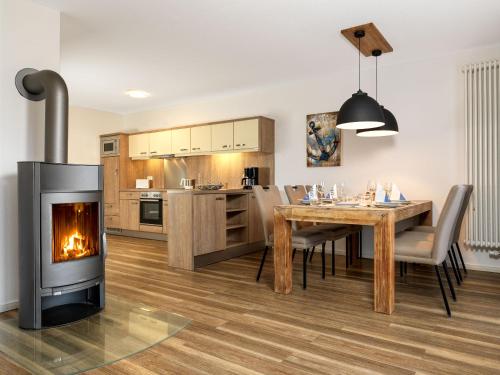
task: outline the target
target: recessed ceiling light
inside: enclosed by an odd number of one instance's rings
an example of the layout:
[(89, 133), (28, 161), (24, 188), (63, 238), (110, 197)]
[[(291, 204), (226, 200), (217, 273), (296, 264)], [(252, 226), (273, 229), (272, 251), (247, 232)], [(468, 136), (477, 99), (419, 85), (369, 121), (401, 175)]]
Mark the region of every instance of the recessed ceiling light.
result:
[(141, 90), (128, 90), (124, 93), (127, 95), (133, 98), (146, 98), (151, 96), (151, 94), (145, 91)]

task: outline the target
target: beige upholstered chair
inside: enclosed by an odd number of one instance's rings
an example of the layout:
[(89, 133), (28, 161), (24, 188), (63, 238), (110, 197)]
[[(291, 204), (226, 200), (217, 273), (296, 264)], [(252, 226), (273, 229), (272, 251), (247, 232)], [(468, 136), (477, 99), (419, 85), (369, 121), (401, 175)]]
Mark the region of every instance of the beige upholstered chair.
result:
[[(466, 193), (460, 209), (460, 212), (457, 218), (457, 222), (455, 226), (453, 242), (449, 250), (450, 259), (457, 282), (458, 286), (463, 280), (458, 261), (459, 258), (464, 272), (467, 273), (467, 271), (460, 247), (459, 248), (460, 233), (463, 221), (473, 190), (473, 185), (462, 185), (466, 187)], [(409, 229), (411, 231), (423, 232), (428, 233), (427, 239), (432, 241), (436, 228), (431, 226), (416, 226)]]
[[(361, 233), (362, 227), (357, 225), (331, 224), (326, 224), (312, 225), (312, 223), (304, 222), (293, 222), (292, 224), (294, 229), (304, 229), (306, 228), (311, 231), (319, 231), (327, 233), (331, 233), (331, 238), (329, 238), (332, 244), (332, 276), (335, 275), (335, 258), (333, 254), (335, 254), (335, 241), (342, 238), (346, 238), (346, 269), (351, 262), (352, 264), (352, 242), (351, 235), (358, 235), (359, 253), (361, 253)], [(295, 204), (302, 199), (307, 193), (307, 187), (310, 191), (310, 185), (305, 186), (303, 185), (285, 185), (284, 188), (290, 204)], [(311, 262), (315, 250), (314, 246), (310, 253), (309, 261)], [(339, 237), (340, 231), (342, 228), (344, 236)]]
[(437, 276), (446, 310), (449, 316), (451, 316), (451, 312), (441, 278), (439, 265), (441, 265), (444, 271), (453, 299), (457, 299), (455, 293), (447, 268), (446, 257), (453, 242), (458, 218), (461, 212), (462, 203), (466, 196), (468, 188), (464, 185), (456, 185), (451, 188), (436, 227), (435, 232), (429, 241), (429, 233), (413, 231), (406, 231), (401, 233), (396, 236), (395, 247), (395, 261), (433, 265)]
[[(257, 275), (257, 281), (259, 281), (267, 253), (269, 248), (274, 246), (274, 207), (280, 205), (284, 204), (279, 189), (275, 186), (270, 186), (265, 189), (260, 186), (254, 186), (254, 191), (257, 201), (264, 230), (265, 242), (265, 248)], [(315, 246), (322, 245), (324, 251), (324, 245), (330, 237), (330, 234), (325, 234), (320, 232), (316, 232), (304, 230), (292, 230), (292, 248), (303, 250), (303, 288), (305, 289), (307, 285), (307, 277), (306, 266), (308, 253), (311, 248)], [(325, 278), (325, 258), (323, 255), (322, 262), (322, 277)]]

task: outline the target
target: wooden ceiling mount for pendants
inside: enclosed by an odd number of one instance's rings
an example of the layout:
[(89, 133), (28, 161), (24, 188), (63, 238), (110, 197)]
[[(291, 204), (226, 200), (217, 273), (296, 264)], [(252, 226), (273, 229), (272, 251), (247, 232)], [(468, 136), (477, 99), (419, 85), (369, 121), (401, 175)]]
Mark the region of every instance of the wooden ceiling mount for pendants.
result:
[(341, 30), (342, 35), (348, 39), (358, 50), (358, 39), (362, 36), (362, 41), (360, 49), (361, 52), (365, 57), (372, 56), (372, 51), (378, 50), (382, 53), (388, 53), (393, 51), (392, 45), (391, 46), (373, 23), (367, 23), (367, 24), (356, 26)]

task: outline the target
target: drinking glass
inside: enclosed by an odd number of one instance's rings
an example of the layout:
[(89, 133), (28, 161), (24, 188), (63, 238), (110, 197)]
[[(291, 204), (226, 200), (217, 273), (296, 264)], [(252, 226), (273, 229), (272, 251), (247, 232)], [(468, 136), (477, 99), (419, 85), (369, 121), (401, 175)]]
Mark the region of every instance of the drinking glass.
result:
[(392, 184), (393, 186), (392, 182), (386, 182), (384, 185), (384, 189), (387, 195), (390, 197), (392, 189)]
[(374, 193), (376, 190), (376, 182), (373, 180), (369, 180), (367, 184), (367, 192)]

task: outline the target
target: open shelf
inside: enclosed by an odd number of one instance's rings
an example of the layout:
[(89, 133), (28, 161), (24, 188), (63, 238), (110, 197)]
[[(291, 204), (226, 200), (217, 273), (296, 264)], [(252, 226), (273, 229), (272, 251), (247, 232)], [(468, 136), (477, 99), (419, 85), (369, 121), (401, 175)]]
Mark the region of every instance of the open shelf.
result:
[(248, 210), (245, 208), (228, 208), (230, 209), (226, 209), (226, 212), (232, 213), (233, 212), (240, 212)]
[(246, 228), (248, 226), (245, 224), (231, 224), (226, 226), (226, 230), (230, 230), (242, 228)]

